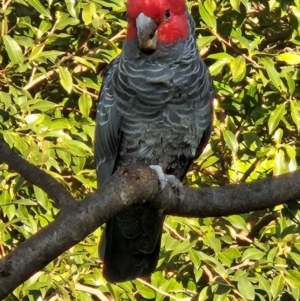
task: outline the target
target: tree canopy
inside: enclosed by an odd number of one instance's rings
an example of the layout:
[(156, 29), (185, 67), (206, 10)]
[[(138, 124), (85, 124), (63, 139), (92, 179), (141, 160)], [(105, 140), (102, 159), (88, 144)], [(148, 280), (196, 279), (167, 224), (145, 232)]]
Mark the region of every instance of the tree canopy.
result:
[[(74, 198), (82, 199), (96, 188), (96, 177), (93, 158), (93, 144), (95, 108), (102, 79), (101, 75), (110, 61), (120, 53), (126, 29), (125, 2), (120, 0), (61, 1), (31, 0), (2, 0), (0, 13), (0, 136), (16, 153), (54, 178), (69, 190)], [(187, 184), (192, 187), (213, 187), (261, 180), (298, 169), (300, 145), (298, 140), (300, 125), (299, 73), (300, 57), (300, 1), (205, 0), (186, 2), (196, 22), (197, 42), (202, 56), (213, 77), (216, 90), (214, 130), (209, 145), (189, 172)], [(267, 209), (222, 217), (194, 218), (169, 216), (165, 223), (159, 263), (150, 285), (140, 279), (115, 285), (107, 283), (102, 277), (97, 245), (102, 229), (97, 230), (54, 260), (13, 291), (7, 300), (141, 300), (300, 300), (300, 261), (299, 214), (296, 202)], [(52, 222), (59, 214), (59, 206), (38, 185), (34, 185), (0, 161), (0, 257), (4, 257), (27, 239)], [(277, 185), (270, 189), (270, 200), (276, 193)]]

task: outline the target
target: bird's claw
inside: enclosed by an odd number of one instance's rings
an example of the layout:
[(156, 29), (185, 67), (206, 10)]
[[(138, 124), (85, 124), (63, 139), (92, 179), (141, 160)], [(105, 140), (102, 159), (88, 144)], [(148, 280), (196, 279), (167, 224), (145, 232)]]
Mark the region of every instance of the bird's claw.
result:
[(155, 171), (157, 175), (160, 185), (160, 190), (163, 190), (166, 186), (168, 182), (175, 186), (182, 185), (180, 181), (173, 175), (166, 175), (163, 171), (161, 167), (162, 166), (156, 165), (150, 165), (149, 167)]

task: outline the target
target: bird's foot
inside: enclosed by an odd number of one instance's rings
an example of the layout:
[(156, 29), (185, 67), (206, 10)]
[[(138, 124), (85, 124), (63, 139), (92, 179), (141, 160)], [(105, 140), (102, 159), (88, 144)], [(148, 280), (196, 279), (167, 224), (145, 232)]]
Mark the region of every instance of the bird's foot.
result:
[(150, 165), (149, 167), (155, 171), (157, 175), (160, 185), (160, 190), (162, 190), (166, 187), (167, 183), (171, 183), (173, 187), (174, 186), (182, 186), (182, 183), (173, 175), (168, 175), (164, 173), (160, 165)]

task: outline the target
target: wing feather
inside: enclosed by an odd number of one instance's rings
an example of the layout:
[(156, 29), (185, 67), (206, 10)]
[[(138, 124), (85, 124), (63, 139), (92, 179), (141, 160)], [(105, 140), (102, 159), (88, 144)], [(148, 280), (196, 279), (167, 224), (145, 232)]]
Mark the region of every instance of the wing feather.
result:
[(118, 112), (116, 103), (113, 92), (113, 76), (120, 61), (120, 57), (116, 57), (108, 66), (104, 74), (101, 91), (100, 90), (99, 102), (97, 108), (94, 149), (94, 155), (97, 173), (98, 185), (103, 184), (111, 175), (114, 171), (115, 167), (115, 162), (118, 151), (120, 138), (120, 130), (121, 118)]

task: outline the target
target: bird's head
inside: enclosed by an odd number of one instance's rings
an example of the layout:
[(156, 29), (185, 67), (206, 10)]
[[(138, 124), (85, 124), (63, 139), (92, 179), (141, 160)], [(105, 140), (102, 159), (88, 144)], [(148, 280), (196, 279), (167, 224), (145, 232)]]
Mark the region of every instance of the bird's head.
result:
[(159, 43), (171, 44), (188, 37), (189, 31), (188, 22), (186, 14), (186, 7), (185, 0), (128, 0), (127, 5), (128, 26), (127, 29), (127, 42), (137, 37), (140, 50), (146, 53), (151, 53), (155, 51)]

